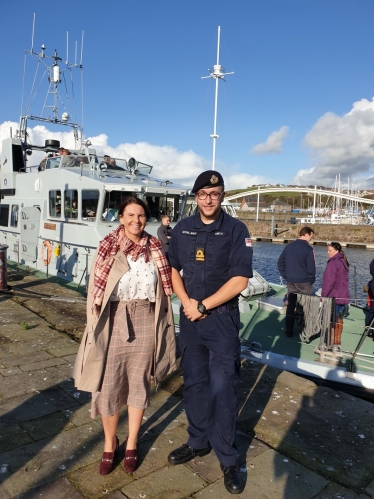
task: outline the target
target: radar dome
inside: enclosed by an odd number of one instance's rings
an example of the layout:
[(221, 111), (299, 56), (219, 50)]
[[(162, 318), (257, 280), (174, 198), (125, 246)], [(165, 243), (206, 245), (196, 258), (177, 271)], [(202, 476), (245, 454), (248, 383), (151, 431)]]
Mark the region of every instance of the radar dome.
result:
[(62, 114), (61, 121), (66, 122), (69, 120), (69, 114), (66, 112), (65, 112)]

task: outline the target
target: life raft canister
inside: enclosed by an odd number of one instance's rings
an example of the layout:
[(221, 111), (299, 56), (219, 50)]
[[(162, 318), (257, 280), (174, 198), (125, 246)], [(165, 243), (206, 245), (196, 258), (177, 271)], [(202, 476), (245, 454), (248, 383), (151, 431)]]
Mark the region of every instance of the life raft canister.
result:
[[(46, 266), (50, 263), (52, 255), (52, 246), (50, 242), (51, 241), (46, 240), (43, 242), (42, 249), (41, 258), (43, 262), (44, 265)], [(46, 251), (46, 257), (45, 254), (45, 249)]]

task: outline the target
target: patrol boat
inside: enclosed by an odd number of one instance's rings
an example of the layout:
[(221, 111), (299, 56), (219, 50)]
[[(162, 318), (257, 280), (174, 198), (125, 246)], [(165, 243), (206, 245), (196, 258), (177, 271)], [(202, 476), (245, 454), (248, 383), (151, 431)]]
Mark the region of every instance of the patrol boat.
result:
[[(161, 180), (151, 176), (152, 166), (132, 158), (114, 158), (107, 156), (99, 156), (89, 140), (84, 140), (83, 127), (70, 119), (62, 93), (66, 90), (65, 73), (82, 70), (82, 63), (64, 63), (56, 51), (48, 57), (44, 44), (38, 54), (32, 48), (27, 54), (37, 65), (45, 68), (43, 80), (47, 82), (47, 90), (40, 116), (32, 114), (30, 105), (21, 117), (19, 128), (15, 133), (10, 129), (9, 136), (2, 141), (0, 177), (1, 192), (0, 215), (0, 243), (7, 245), (7, 258), (12, 261), (76, 283), (85, 283), (96, 247), (102, 238), (118, 226), (118, 212), (116, 208), (129, 195), (138, 197), (148, 204), (152, 216), (146, 230), (155, 236), (160, 223), (160, 215), (167, 214), (174, 223), (184, 215), (189, 190), (171, 180)], [(67, 128), (73, 131), (75, 145), (68, 155), (59, 155), (60, 142), (54, 138), (54, 132), (50, 131), (51, 138), (43, 144), (31, 143), (28, 126), (31, 120), (53, 127), (56, 132)], [(42, 79), (37, 87), (42, 88)], [(59, 106), (65, 110), (60, 114)], [(38, 81), (36, 72), (34, 82)]]

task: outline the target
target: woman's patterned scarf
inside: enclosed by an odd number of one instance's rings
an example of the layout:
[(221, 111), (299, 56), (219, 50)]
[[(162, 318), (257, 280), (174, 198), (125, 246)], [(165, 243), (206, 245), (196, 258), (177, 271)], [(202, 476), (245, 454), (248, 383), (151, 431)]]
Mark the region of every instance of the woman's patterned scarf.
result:
[(91, 291), (94, 296), (93, 307), (100, 310), (109, 274), (114, 262), (114, 257), (121, 250), (126, 256), (130, 255), (135, 262), (141, 255), (144, 255), (145, 261), (149, 262), (149, 249), (152, 255), (152, 258), (159, 271), (164, 291), (166, 295), (170, 296), (173, 293), (171, 279), (171, 268), (163, 252), (161, 243), (158, 239), (143, 231), (140, 241), (136, 243), (130, 240), (125, 234), (124, 226), (121, 224), (118, 228), (106, 236), (102, 241), (98, 249), (97, 257), (94, 272), (94, 285)]

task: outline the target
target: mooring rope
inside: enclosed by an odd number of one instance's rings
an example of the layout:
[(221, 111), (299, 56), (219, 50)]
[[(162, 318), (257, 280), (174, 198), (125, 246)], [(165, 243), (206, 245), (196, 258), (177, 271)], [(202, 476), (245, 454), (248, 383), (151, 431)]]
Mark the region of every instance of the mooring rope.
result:
[(303, 320), (302, 330), (300, 334), (300, 337), (303, 342), (308, 342), (313, 337), (321, 333), (321, 338), (320, 343), (327, 344), (331, 320), (332, 304), (333, 298), (325, 298), (301, 294), (297, 294), (297, 305), (302, 308)]

